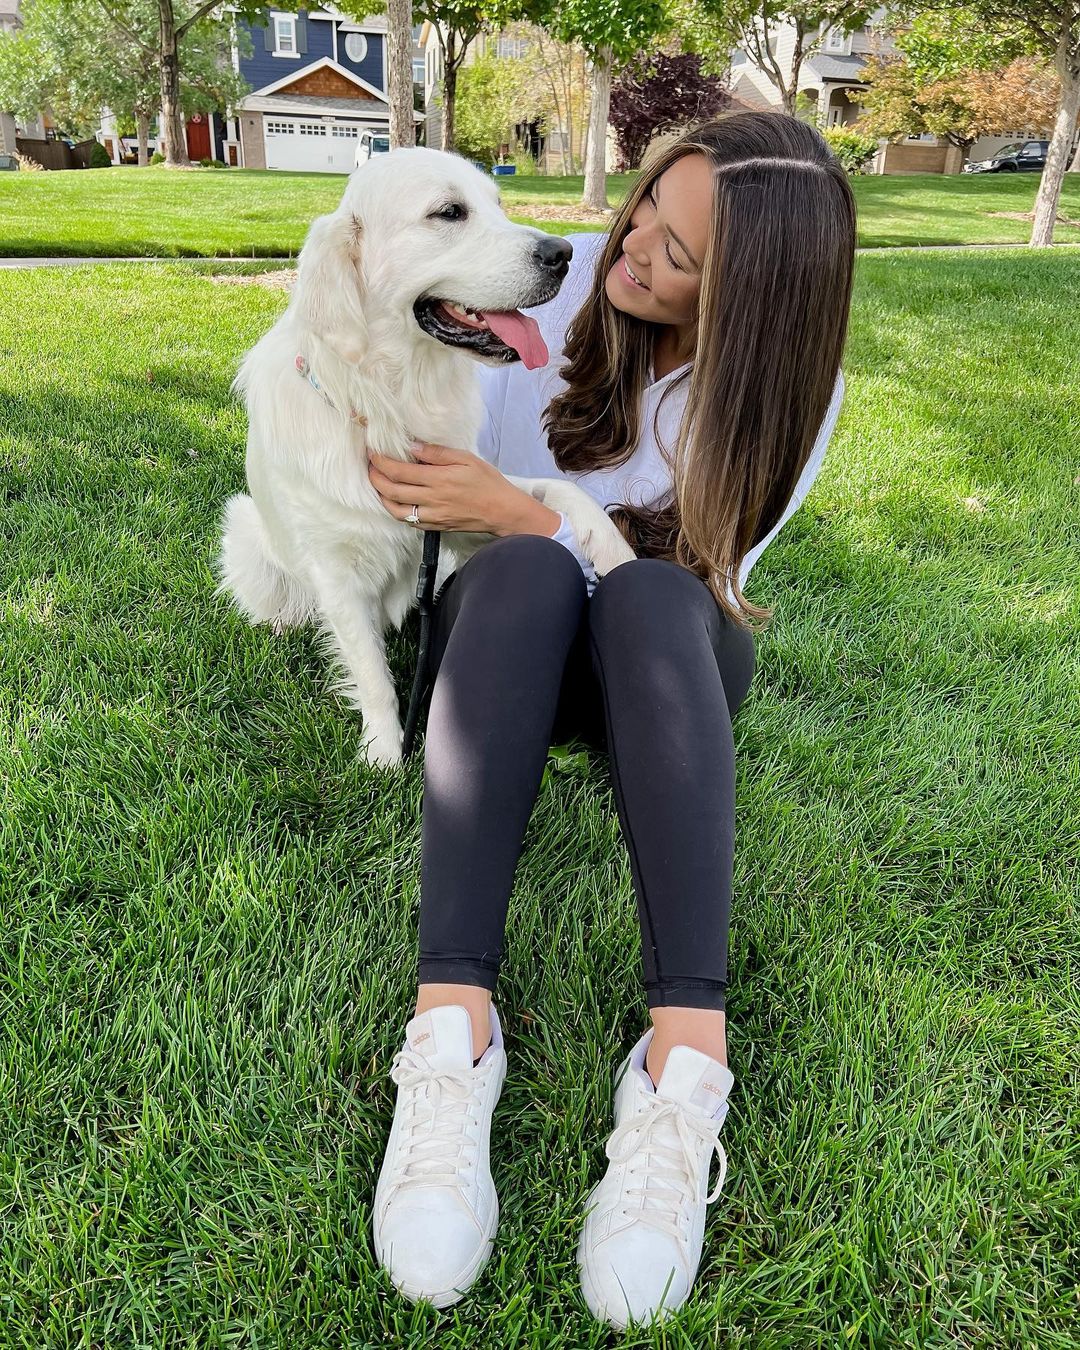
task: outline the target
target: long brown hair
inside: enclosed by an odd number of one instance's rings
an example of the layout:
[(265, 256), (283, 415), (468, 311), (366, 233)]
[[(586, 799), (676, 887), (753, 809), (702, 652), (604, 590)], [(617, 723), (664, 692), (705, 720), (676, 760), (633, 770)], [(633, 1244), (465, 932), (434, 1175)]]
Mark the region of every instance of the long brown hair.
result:
[(691, 369), (669, 384), (664, 397), (689, 379), (686, 408), (675, 447), (661, 447), (672, 470), (673, 491), (654, 510), (621, 503), (611, 516), (639, 555), (672, 559), (706, 579), (725, 613), (744, 628), (773, 613), (746, 600), (737, 581), (741, 560), (779, 521), (813, 449), (832, 396), (847, 333), (855, 244), (855, 206), (847, 175), (817, 130), (792, 116), (767, 112), (739, 112), (716, 118), (685, 133), (646, 165), (617, 213), (598, 259), (589, 296), (569, 326), (561, 375), (569, 386), (549, 403), (544, 422), (555, 463), (564, 471), (616, 466), (630, 458), (638, 443), (641, 400), (648, 378), (657, 326), (616, 309), (605, 296), (605, 278), (621, 254), (633, 212), (656, 178), (685, 154), (702, 153), (712, 163), (715, 197), (696, 310), (696, 343)]

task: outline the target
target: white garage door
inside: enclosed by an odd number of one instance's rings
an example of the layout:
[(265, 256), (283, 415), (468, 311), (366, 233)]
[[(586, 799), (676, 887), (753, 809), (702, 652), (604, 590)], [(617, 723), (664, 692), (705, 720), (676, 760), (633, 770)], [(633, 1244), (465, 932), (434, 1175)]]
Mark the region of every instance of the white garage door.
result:
[(360, 124), (296, 118), (275, 118), (267, 116), (264, 121), (266, 168), (302, 172), (350, 173), (354, 167), (355, 153)]

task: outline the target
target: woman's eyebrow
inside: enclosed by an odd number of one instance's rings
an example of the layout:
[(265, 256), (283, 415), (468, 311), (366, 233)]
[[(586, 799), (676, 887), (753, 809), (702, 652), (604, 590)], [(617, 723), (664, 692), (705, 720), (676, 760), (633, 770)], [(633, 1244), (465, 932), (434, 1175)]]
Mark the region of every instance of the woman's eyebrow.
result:
[[(668, 223), (667, 228), (668, 232), (682, 250), (695, 269), (700, 271), (701, 267), (690, 251)], [(650, 186), (650, 190), (653, 196), (654, 204), (659, 204), (657, 200), (659, 179), (656, 179)]]

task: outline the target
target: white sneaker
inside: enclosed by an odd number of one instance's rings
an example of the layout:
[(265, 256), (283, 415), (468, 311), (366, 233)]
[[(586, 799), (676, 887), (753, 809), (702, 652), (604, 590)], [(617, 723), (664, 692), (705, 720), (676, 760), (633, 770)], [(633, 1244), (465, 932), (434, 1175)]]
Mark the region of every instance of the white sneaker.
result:
[(393, 1122), (374, 1198), (373, 1233), (376, 1257), (398, 1289), (411, 1300), (424, 1299), (441, 1308), (456, 1302), (476, 1279), (490, 1255), (498, 1222), (498, 1201), (489, 1166), (490, 1124), (507, 1070), (499, 1017), (491, 1006), (492, 1043), (474, 1068), (470, 1017), (464, 1006), (441, 1006), (413, 1018), (406, 1027), (406, 1044), (394, 1059), (390, 1074), (398, 1086)]
[[(645, 1056), (653, 1034), (651, 1027), (626, 1057), (616, 1074), (615, 1127), (605, 1147), (611, 1165), (586, 1202), (587, 1215), (577, 1250), (583, 1296), (595, 1317), (623, 1330), (630, 1323), (664, 1318), (687, 1299), (700, 1262), (707, 1205), (719, 1196), (727, 1171), (726, 1154), (717, 1137), (728, 1110), (727, 1098), (735, 1079), (728, 1069), (709, 1056), (683, 1045), (672, 1048), (656, 1089), (645, 1067)], [(719, 1156), (721, 1170), (714, 1190), (706, 1196), (712, 1154)]]

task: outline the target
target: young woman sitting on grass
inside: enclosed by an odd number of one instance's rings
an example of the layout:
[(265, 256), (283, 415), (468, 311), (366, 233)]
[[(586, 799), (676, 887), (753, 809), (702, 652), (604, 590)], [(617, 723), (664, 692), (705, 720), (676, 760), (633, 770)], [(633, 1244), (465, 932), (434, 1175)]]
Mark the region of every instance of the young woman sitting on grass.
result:
[[(401, 1291), (445, 1307), (470, 1287), (490, 1254), (499, 1212), (488, 1163), (490, 1122), (507, 1067), (494, 993), (513, 876), (550, 745), (577, 736), (606, 754), (635, 887), (650, 1024), (618, 1068), (607, 1172), (588, 1198), (578, 1251), (582, 1291), (593, 1314), (617, 1326), (666, 1314), (687, 1299), (700, 1262), (706, 1206), (719, 1194), (727, 1164), (719, 1137), (731, 1091), (724, 1014), (734, 835), (735, 768), (732, 721), (755, 671), (754, 622), (772, 615), (743, 596), (749, 569), (803, 500), (818, 472), (839, 411), (855, 242), (855, 207), (847, 177), (815, 128), (785, 115), (740, 112), (691, 130), (643, 172), (606, 234), (574, 236), (574, 260), (560, 296), (536, 312), (552, 356), (547, 368), (531, 372), (518, 365), (483, 372), (487, 425), (478, 457), (441, 446), (421, 446), (415, 465), (372, 456), (371, 478), (387, 509), (402, 520), (417, 506), (422, 528), (486, 530), (500, 537), (477, 552), (442, 587), (433, 625), (431, 668), (434, 681), (425, 745), (418, 1001), (391, 1073), (399, 1091), (373, 1217), (376, 1253)], [(610, 511), (639, 556), (597, 580), (562, 517), (507, 482), (504, 474), (571, 477)], [(707, 1195), (712, 1155), (720, 1159), (719, 1182)]]

